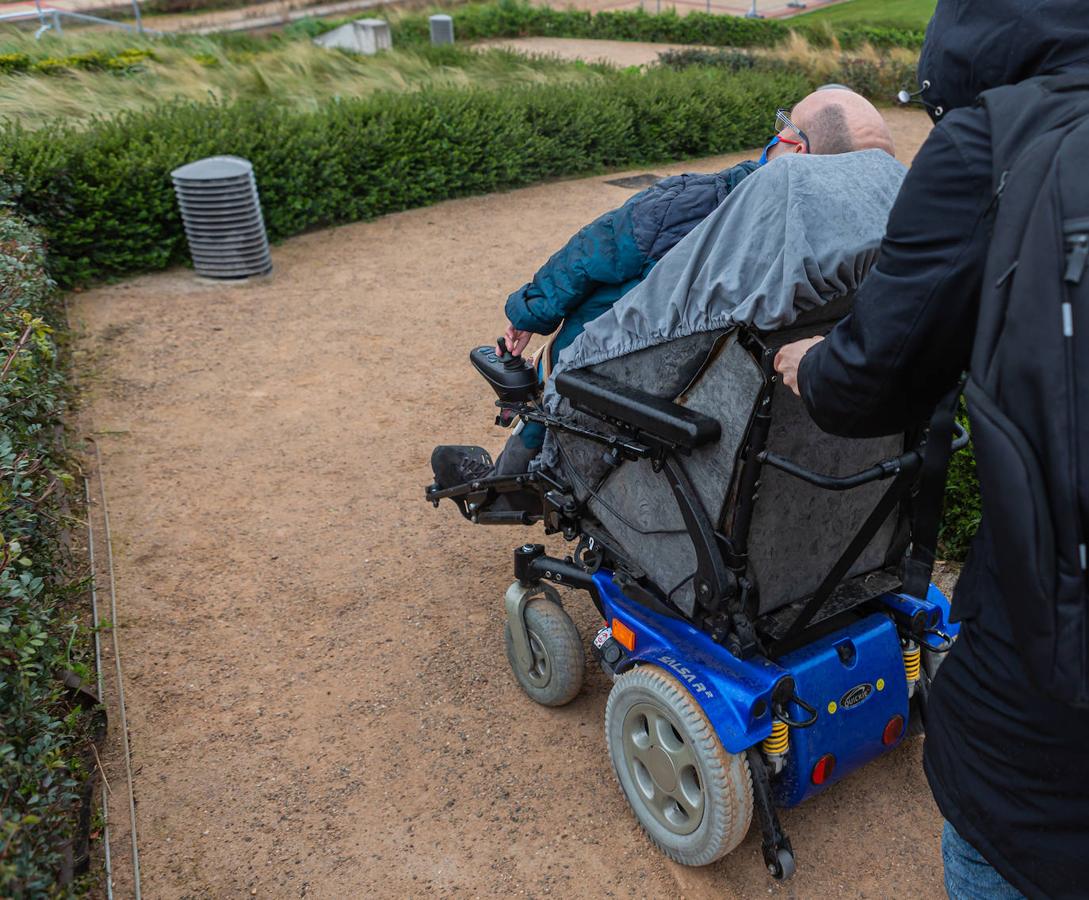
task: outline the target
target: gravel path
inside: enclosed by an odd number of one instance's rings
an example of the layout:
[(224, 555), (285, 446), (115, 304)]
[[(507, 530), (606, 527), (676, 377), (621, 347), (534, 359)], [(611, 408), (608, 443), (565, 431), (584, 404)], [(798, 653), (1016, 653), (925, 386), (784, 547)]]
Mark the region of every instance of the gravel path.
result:
[[(451, 440), (501, 445), (488, 392), (465, 360), (467, 349), (499, 332), (501, 300), (577, 227), (625, 198), (626, 192), (597, 177), (447, 203), (295, 238), (274, 249), (274, 276), (241, 284), (209, 283), (180, 268), (73, 295), (79, 362), (88, 391), (84, 420), (102, 448), (111, 502), (145, 894), (150, 898), (441, 896), (940, 897), (939, 819), (920, 768), (921, 743), (916, 739), (783, 819), (799, 856), (798, 877), (783, 888), (763, 872), (756, 829), (731, 857), (705, 870), (687, 870), (667, 862), (640, 833), (615, 784), (605, 752), (602, 715), (609, 682), (594, 666), (576, 702), (558, 711), (536, 707), (516, 688), (502, 653), (501, 597), (510, 580), (510, 551), (532, 531), (469, 526), (447, 505), (434, 511), (421, 500), (432, 445)], [(106, 758), (114, 791), (114, 859), (122, 889), (128, 876), (117, 748)], [(907, 157), (927, 130), (924, 116), (896, 113), (893, 118)], [(709, 170), (738, 160), (735, 156), (654, 169), (658, 173)], [(584, 638), (595, 626), (590, 603), (570, 603)]]

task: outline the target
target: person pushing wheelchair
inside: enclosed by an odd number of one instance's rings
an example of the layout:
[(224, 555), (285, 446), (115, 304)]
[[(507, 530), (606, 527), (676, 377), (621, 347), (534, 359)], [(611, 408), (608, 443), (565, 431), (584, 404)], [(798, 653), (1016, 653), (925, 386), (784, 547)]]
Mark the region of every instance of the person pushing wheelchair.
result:
[(881, 251), (849, 314), (825, 339), (809, 339), (781, 348), (775, 366), (823, 430), (852, 438), (890, 434), (924, 420), (944, 396), (951, 414), (962, 372), (971, 370), (966, 392), (985, 512), (952, 600), (953, 619), (961, 621), (960, 636), (935, 678), (929, 701), (923, 764), (945, 824), (943, 850), (947, 891), (952, 898), (1089, 897), (1089, 602), (1087, 598), (1086, 477), (1077, 454), (1089, 444), (1084, 415), (1086, 357), (1076, 354), (1089, 300), (1089, 183), (1084, 168), (1089, 149), (1089, 9), (1083, 0), (939, 0), (919, 62), (920, 96), (937, 125), (918, 154), (892, 211)]

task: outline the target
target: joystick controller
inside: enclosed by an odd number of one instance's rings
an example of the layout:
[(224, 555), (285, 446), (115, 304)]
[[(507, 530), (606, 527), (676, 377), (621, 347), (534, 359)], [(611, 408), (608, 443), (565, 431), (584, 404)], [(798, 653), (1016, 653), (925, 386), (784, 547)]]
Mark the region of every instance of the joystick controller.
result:
[(470, 360), (496, 393), (500, 400), (506, 402), (528, 401), (534, 397), (539, 388), (536, 370), (521, 357), (510, 354), (504, 337), (500, 337), (497, 342), (498, 350), (492, 345), (477, 347), (470, 352)]

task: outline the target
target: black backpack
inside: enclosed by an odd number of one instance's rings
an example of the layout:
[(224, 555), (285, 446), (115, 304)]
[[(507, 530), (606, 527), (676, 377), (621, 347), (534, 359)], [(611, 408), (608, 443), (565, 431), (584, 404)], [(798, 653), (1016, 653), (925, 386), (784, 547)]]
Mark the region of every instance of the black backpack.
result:
[(980, 310), (969, 378), (965, 387), (985, 516), (989, 524), (1009, 618), (1029, 674), (1043, 691), (1069, 704), (1089, 707), (1089, 366), (1089, 75), (1040, 78), (984, 92), (980, 99), (990, 116), (994, 165), (993, 232), (981, 292)]

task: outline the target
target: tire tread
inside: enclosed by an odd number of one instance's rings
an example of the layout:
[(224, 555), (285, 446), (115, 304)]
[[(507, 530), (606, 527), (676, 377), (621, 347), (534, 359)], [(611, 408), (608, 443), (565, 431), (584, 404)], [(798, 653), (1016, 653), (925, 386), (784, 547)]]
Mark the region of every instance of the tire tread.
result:
[(724, 801), (725, 815), (712, 815), (712, 829), (700, 839), (700, 847), (691, 849), (673, 847), (664, 843), (649, 829), (640, 816), (636, 817), (647, 836), (666, 856), (683, 865), (698, 866), (710, 864), (733, 850), (741, 843), (750, 827), (753, 811), (753, 793), (748, 761), (744, 754), (732, 754), (725, 750), (705, 714), (689, 693), (676, 678), (656, 666), (644, 665), (621, 676), (610, 693), (606, 708), (606, 743), (622, 792), (627, 793), (617, 763), (618, 755), (613, 746), (612, 723), (615, 705), (623, 693), (642, 688), (668, 705), (681, 721), (698, 755), (707, 767), (705, 787), (705, 817), (716, 797)]

